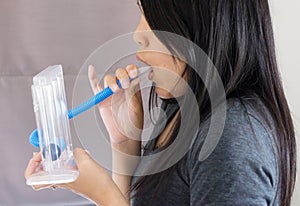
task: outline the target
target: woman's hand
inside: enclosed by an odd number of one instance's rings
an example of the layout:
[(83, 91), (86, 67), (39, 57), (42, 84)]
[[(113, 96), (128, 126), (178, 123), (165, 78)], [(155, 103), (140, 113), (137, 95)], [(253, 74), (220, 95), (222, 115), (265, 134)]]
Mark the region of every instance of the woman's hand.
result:
[[(95, 162), (85, 150), (76, 148), (74, 151), (74, 158), (77, 165), (79, 171), (79, 175), (76, 181), (70, 183), (64, 184), (56, 185), (56, 187), (67, 189), (72, 191), (84, 197), (89, 199), (97, 204), (106, 205), (129, 205), (126, 199), (107, 173), (102, 167)], [(26, 170), (24, 175), (27, 180), (40, 166), (39, 166), (42, 159), (41, 153), (35, 153), (32, 158), (29, 162)], [(34, 186), (33, 189), (38, 190), (51, 187), (51, 185), (43, 185), (41, 186)]]
[[(134, 65), (130, 65), (125, 68), (121, 68), (117, 70), (115, 76), (111, 75), (105, 76), (104, 81), (104, 87), (109, 86), (114, 93), (113, 95), (98, 105), (101, 116), (108, 132), (112, 143), (117, 144), (122, 143), (130, 139), (139, 141), (141, 136), (141, 132), (143, 127), (143, 110), (142, 101), (139, 84), (140, 79), (135, 79), (138, 74), (138, 68)], [(89, 77), (91, 86), (95, 94), (103, 90), (97, 77), (94, 66), (89, 66)], [(119, 80), (122, 88), (120, 88), (116, 82), (117, 78)], [(134, 79), (134, 80), (130, 82), (129, 78)]]
[[(128, 155), (132, 155), (136, 157), (140, 156), (140, 148), (141, 146), (140, 141), (143, 124), (143, 116), (144, 118), (141, 94), (139, 85), (140, 79), (135, 79), (138, 74), (138, 68), (134, 65), (128, 65), (125, 69), (121, 68), (116, 71), (116, 77), (108, 74), (104, 79), (104, 85), (105, 87), (109, 86), (115, 94), (114, 94), (103, 102), (98, 105), (99, 110), (103, 121), (109, 134), (113, 150), (112, 151), (112, 178), (125, 197), (129, 201), (130, 197), (129, 192), (131, 177), (134, 172), (139, 161), (139, 158), (128, 158)], [(89, 77), (91, 86), (95, 94), (102, 90), (94, 68), (93, 66), (89, 66)], [(120, 82), (122, 88), (119, 88), (116, 82), (117, 78)], [(134, 79), (130, 83), (129, 78)]]
[[(129, 196), (128, 192), (130, 180), (130, 175), (121, 175), (114, 172), (115, 165), (124, 168), (128, 165), (133, 168), (128, 170), (133, 171), (137, 163), (128, 162), (122, 158), (124, 153), (138, 156), (140, 153), (140, 140), (143, 124), (143, 113), (142, 100), (139, 85), (140, 79), (135, 79), (138, 75), (138, 71), (137, 67), (133, 65), (129, 65), (124, 69), (118, 69), (115, 77), (111, 75), (107, 75), (104, 80), (104, 87), (110, 86), (114, 94), (98, 105), (99, 111), (110, 137), (112, 146), (118, 150), (113, 150), (113, 177), (116, 183), (112, 179), (103, 168), (94, 161), (86, 151), (79, 149), (74, 149), (74, 158), (79, 171), (79, 176), (76, 181), (71, 183), (56, 185), (56, 187), (65, 188), (81, 195), (89, 199), (98, 204), (105, 205), (129, 205)], [(27, 179), (40, 168), (40, 163), (42, 159), (41, 153), (35, 153), (29, 162), (25, 174), (25, 178)], [(95, 94), (103, 90), (99, 83), (94, 67), (90, 65), (89, 70), (89, 74), (90, 84)], [(44, 185), (42, 186), (33, 186), (35, 190), (52, 187), (49, 185)], [(116, 82), (117, 78), (120, 82), (122, 88), (119, 88)], [(134, 79), (130, 82), (129, 78)]]

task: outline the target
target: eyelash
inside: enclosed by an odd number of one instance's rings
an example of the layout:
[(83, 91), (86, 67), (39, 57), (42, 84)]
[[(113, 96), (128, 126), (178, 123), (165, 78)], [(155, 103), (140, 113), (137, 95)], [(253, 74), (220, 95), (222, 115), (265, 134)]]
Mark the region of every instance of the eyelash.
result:
[(139, 0), (137, 0), (136, 4), (137, 4), (140, 10), (142, 11), (142, 8)]

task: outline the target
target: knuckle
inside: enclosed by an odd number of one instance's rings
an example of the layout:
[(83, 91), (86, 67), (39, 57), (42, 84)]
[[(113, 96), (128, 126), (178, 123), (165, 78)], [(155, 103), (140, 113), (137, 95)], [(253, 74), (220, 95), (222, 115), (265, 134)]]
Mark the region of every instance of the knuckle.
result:
[(104, 81), (108, 83), (111, 83), (113, 78), (115, 78), (111, 75), (107, 75), (104, 77)]
[(80, 155), (86, 153), (84, 152), (86, 151), (81, 148), (75, 148), (74, 151), (75, 154), (79, 154)]
[(122, 78), (126, 77), (127, 75), (127, 73), (125, 69), (121, 68), (120, 68), (116, 70), (116, 75), (119, 79)]
[(32, 186), (32, 188), (34, 191), (38, 191), (42, 188), (37, 186), (36, 186)]
[(116, 74), (122, 73), (124, 69), (123, 68), (119, 68), (116, 70)]
[(78, 148), (74, 149), (74, 155), (81, 158), (81, 159), (83, 158), (87, 159), (85, 158), (90, 157), (89, 153), (85, 150), (81, 148)]
[(104, 82), (107, 82), (108, 78), (107, 74), (104, 78)]
[(126, 70), (133, 70), (137, 69), (137, 66), (133, 64), (129, 64), (126, 68)]
[(132, 64), (130, 66), (129, 64), (126, 68), (126, 69), (132, 79), (133, 78), (136, 76), (137, 76), (138, 73), (137, 66)]

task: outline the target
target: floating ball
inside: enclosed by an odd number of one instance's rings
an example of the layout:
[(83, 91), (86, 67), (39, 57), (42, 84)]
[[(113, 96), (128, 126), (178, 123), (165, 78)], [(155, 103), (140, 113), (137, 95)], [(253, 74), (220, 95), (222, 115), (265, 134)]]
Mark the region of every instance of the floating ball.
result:
[(52, 160), (52, 161), (56, 161), (59, 158), (61, 154), (61, 150), (59, 146), (55, 144), (51, 143), (48, 147), (46, 145), (43, 149), (43, 152), (42, 153), (44, 158), (45, 158), (47, 153), (50, 153)]

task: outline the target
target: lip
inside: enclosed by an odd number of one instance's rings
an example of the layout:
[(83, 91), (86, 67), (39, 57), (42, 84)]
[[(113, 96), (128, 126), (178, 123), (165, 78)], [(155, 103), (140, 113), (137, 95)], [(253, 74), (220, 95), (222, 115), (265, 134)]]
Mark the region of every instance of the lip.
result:
[(148, 74), (148, 78), (151, 80), (153, 76), (153, 69), (149, 63), (148, 63), (137, 54), (136, 55), (137, 60), (149, 66), (150, 66), (149, 73)]
[(141, 58), (137, 53), (136, 56), (137, 60), (146, 64), (149, 65), (146, 61)]

